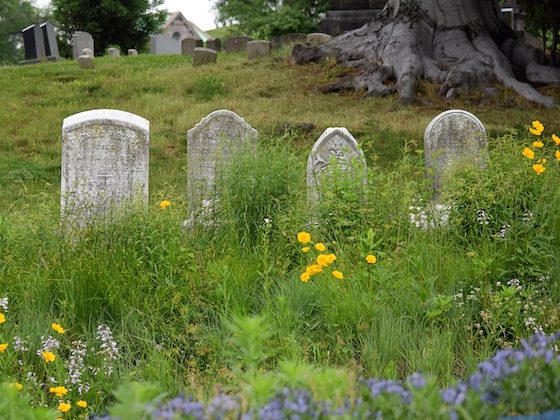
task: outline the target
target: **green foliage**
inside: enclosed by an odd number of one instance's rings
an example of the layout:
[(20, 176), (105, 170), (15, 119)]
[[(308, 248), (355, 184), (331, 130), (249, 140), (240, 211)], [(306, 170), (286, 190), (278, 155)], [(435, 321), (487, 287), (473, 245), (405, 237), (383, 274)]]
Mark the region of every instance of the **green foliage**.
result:
[(194, 80), (191, 86), (187, 90), (187, 95), (193, 95), (199, 102), (209, 101), (217, 97), (221, 97), (225, 96), (227, 89), (224, 81), (218, 76), (210, 74), (200, 76)]
[(545, 48), (549, 48), (553, 64), (558, 66), (558, 55), (560, 47), (560, 0), (543, 0), (539, 1), (525, 0), (518, 0), (519, 5), (527, 15), (527, 29), (544, 40)]
[(329, 2), (325, 0), (293, 0), (289, 1), (269, 0), (261, 0), (248, 2), (243, 0), (215, 0), (215, 7), (219, 14), (219, 18), (222, 23), (235, 22), (237, 31), (262, 38), (289, 33), (300, 32), (307, 33), (316, 31), (320, 14), (327, 10)]
[(21, 39), (21, 29), (39, 21), (40, 11), (34, 7), (30, 1), (10, 0), (0, 0), (0, 65), (3, 64), (15, 63), (23, 59), (22, 49), (17, 47)]
[(153, 404), (158, 404), (161, 399), (165, 396), (156, 384), (133, 382), (131, 383), (124, 383), (116, 390), (114, 394), (117, 401), (109, 410), (110, 414), (115, 417), (124, 420), (146, 419), (150, 418), (147, 408), (148, 403)]
[(163, 3), (159, 0), (135, 0), (131, 1), (113, 0), (105, 0), (91, 4), (90, 0), (52, 0), (53, 16), (62, 35), (63, 41), (70, 43), (72, 35), (75, 31), (87, 31), (93, 36), (96, 55), (104, 52), (108, 47), (114, 45), (119, 46), (122, 52), (132, 47), (142, 51), (149, 40), (149, 34), (158, 32), (166, 17), (166, 11), (156, 11), (155, 7)]
[(24, 420), (51, 420), (56, 417), (57, 411), (51, 408), (35, 407), (31, 406), (31, 397), (24, 391), (19, 391), (13, 383), (0, 383), (0, 412), (3, 419), (10, 420), (15, 420), (19, 419)]

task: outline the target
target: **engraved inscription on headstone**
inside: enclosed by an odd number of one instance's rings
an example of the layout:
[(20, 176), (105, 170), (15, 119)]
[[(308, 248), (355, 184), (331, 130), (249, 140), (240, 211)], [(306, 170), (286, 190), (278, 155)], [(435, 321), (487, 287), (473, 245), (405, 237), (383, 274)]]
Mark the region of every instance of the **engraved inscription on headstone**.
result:
[(83, 227), (91, 223), (110, 219), (114, 211), (121, 211), (128, 205), (146, 205), (148, 198), (149, 148), (149, 121), (137, 115), (118, 110), (99, 109), (79, 113), (64, 119), (62, 132), (61, 217), (65, 225)]
[(217, 110), (205, 117), (193, 128), (188, 131), (187, 136), (187, 194), (189, 218), (185, 222), (184, 226), (189, 227), (197, 222), (208, 223), (217, 202), (216, 191), (216, 174), (220, 165), (227, 164), (232, 157), (232, 152), (246, 147), (248, 151), (255, 149), (258, 138), (258, 132), (248, 124), (239, 116), (230, 110)]
[(488, 157), (488, 149), (486, 132), (483, 124), (475, 115), (463, 110), (448, 110), (435, 117), (425, 130), (424, 139), (424, 146), (426, 166), (432, 179), (432, 183), (436, 197), (441, 191), (445, 177), (450, 175), (453, 171), (466, 166), (472, 166), (480, 168), (485, 168)]
[(308, 202), (312, 206), (317, 205), (320, 201), (322, 191), (326, 190), (336, 181), (342, 181), (338, 178), (343, 178), (362, 196), (365, 192), (365, 187), (367, 183), (367, 167), (365, 157), (356, 140), (345, 127), (327, 128), (315, 143), (308, 158), (307, 171)]

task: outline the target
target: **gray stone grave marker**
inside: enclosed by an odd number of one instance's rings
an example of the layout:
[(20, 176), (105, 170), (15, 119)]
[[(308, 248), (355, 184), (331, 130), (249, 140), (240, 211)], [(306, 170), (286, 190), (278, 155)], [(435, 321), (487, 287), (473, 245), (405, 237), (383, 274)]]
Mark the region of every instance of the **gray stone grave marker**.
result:
[(334, 178), (344, 175), (345, 180), (349, 181), (362, 197), (365, 193), (365, 187), (367, 183), (367, 166), (365, 157), (356, 140), (345, 127), (327, 128), (313, 146), (308, 159), (307, 168), (307, 177), (308, 199), (310, 206), (315, 206), (320, 203), (321, 191), (328, 188), (327, 184), (332, 182)]
[(247, 42), (247, 55), (248, 59), (257, 59), (263, 57), (269, 57), (271, 53), (271, 42), (267, 41), (259, 40), (254, 41)]
[(128, 49), (127, 53), (128, 53), (129, 56), (138, 56), (138, 51), (135, 49)]
[(198, 48), (198, 47), (194, 49), (193, 56), (193, 65), (196, 66), (207, 64), (212, 64), (217, 62), (217, 57), (218, 53), (214, 50), (206, 48)]
[(90, 50), (93, 56), (94, 46), (94, 42), (93, 38), (90, 33), (83, 31), (77, 31), (72, 34), (73, 58), (77, 60), (79, 56), (84, 54), (83, 52), (86, 48)]
[(488, 157), (488, 146), (485, 128), (481, 121), (474, 115), (464, 110), (448, 110), (435, 117), (426, 128), (424, 135), (424, 149), (426, 165), (431, 179), (436, 198), (441, 191), (445, 177), (450, 175), (453, 171), (466, 166), (474, 166), (480, 168), (485, 168)]
[(97, 109), (79, 113), (64, 119), (62, 130), (61, 206), (61, 216), (64, 226), (73, 227), (84, 227), (94, 222), (110, 220), (115, 211), (121, 211), (134, 205), (147, 205), (148, 195), (149, 149), (149, 121), (137, 115), (119, 110)]
[(247, 148), (254, 151), (258, 140), (258, 132), (253, 128), (242, 118), (230, 110), (217, 110), (205, 117), (193, 128), (187, 132), (187, 184), (188, 218), (184, 223), (184, 227), (190, 227), (197, 223), (211, 223), (212, 214), (217, 202), (216, 191), (216, 179), (218, 167), (227, 163), (231, 159), (233, 151)]
[(218, 52), (221, 52), (222, 48), (222, 43), (220, 39), (218, 38), (214, 38), (216, 39), (210, 39), (206, 41), (206, 48), (208, 48), (214, 50)]
[(226, 39), (224, 45), (224, 50), (228, 53), (233, 52), (237, 52), (246, 51), (247, 43), (253, 40), (252, 38), (245, 36), (237, 36), (235, 37), (231, 37)]
[(88, 48), (84, 48), (82, 51), (81, 55), (85, 55), (89, 56), (93, 58), (94, 56), (94, 51)]
[(120, 57), (120, 51), (118, 48), (112, 47), (107, 49), (107, 56), (112, 57)]
[(307, 43), (308, 43), (315, 46), (319, 46), (324, 44), (330, 41), (331, 37), (330, 35), (322, 33), (311, 33), (307, 35)]
[(202, 40), (190, 37), (187, 37), (181, 40), (181, 47), (182, 55), (187, 56), (191, 55), (194, 53), (194, 49), (203, 47), (203, 42)]
[(92, 69), (93, 67), (93, 57), (92, 57), (88, 55), (80, 55), (77, 60), (80, 68), (83, 69)]

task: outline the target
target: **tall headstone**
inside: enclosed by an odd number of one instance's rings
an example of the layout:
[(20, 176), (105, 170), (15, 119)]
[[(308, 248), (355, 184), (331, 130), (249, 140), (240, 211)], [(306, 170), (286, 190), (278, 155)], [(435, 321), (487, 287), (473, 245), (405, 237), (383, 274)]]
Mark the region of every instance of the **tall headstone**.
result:
[(488, 147), (485, 127), (477, 117), (465, 110), (448, 110), (435, 117), (426, 128), (424, 135), (424, 147), (426, 166), (432, 179), (432, 183), (436, 197), (441, 191), (445, 177), (449, 175), (455, 170), (468, 166), (474, 166), (480, 168), (485, 168), (488, 157)]
[(208, 48), (214, 50), (218, 52), (221, 52), (222, 48), (222, 44), (221, 39), (217, 38), (213, 39), (210, 39), (206, 41), (206, 48)]
[(24, 45), (24, 63), (31, 63), (38, 62), (42, 60), (46, 59), (45, 47), (43, 34), (39, 24), (34, 24), (27, 27), (22, 30), (22, 34)]
[(345, 127), (327, 128), (315, 143), (308, 158), (307, 173), (308, 201), (312, 207), (320, 203), (322, 193), (332, 187), (335, 181), (344, 181), (346, 187), (351, 186), (361, 198), (365, 193), (365, 187), (367, 183), (367, 166), (365, 157), (356, 140)]
[(150, 35), (150, 53), (160, 55), (166, 54), (175, 55), (181, 55), (181, 42), (178, 40), (166, 35)]
[(239, 52), (246, 51), (247, 43), (253, 40), (252, 38), (245, 36), (237, 36), (235, 37), (231, 37), (226, 39), (224, 45), (224, 49), (226, 53), (235, 52)]
[(271, 41), (257, 40), (255, 41), (251, 41), (247, 43), (247, 55), (248, 59), (256, 59), (264, 57), (269, 57), (271, 54)]
[(40, 27), (42, 32), (45, 48), (45, 53), (48, 60), (55, 60), (59, 59), (59, 51), (53, 25), (48, 21), (41, 24)]
[(206, 64), (213, 64), (217, 62), (217, 57), (218, 53), (214, 50), (206, 48), (198, 48), (198, 47), (194, 49), (193, 56), (193, 66), (198, 66)]
[(77, 31), (72, 34), (73, 55), (73, 59), (77, 60), (79, 56), (83, 54), (83, 50), (86, 48), (92, 51), (93, 54), (94, 48), (94, 42), (93, 38), (90, 33), (83, 31)]
[(203, 47), (203, 42), (202, 40), (190, 37), (185, 38), (181, 40), (181, 45), (182, 55), (188, 56), (193, 54), (195, 48), (199, 48)]
[(255, 149), (258, 139), (258, 132), (253, 128), (242, 118), (230, 110), (217, 110), (205, 117), (193, 128), (187, 132), (187, 195), (189, 216), (184, 224), (187, 228), (197, 223), (206, 223), (210, 222), (218, 199), (216, 195), (216, 179), (218, 167), (225, 165), (230, 161), (235, 150), (239, 151), (245, 148), (249, 151)]
[(61, 218), (65, 226), (84, 227), (94, 222), (108, 220), (113, 216), (115, 211), (120, 211), (135, 204), (146, 205), (148, 198), (149, 148), (149, 121), (137, 115), (119, 110), (97, 109), (79, 113), (64, 119), (62, 130), (61, 208)]

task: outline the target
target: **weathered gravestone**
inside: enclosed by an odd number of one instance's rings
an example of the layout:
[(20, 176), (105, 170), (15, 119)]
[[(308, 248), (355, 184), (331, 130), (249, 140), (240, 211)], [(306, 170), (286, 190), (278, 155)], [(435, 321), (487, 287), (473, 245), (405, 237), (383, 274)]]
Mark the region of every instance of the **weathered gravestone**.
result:
[(37, 63), (43, 60), (55, 61), (60, 58), (53, 25), (49, 22), (43, 22), (45, 23), (30, 25), (22, 30), (22, 35), (24, 43), (24, 64), (30, 64)]
[(137, 115), (119, 110), (98, 109), (79, 113), (64, 119), (62, 130), (61, 208), (61, 218), (65, 225), (71, 227), (84, 227), (97, 221), (110, 220), (115, 211), (121, 211), (134, 205), (147, 205), (148, 195), (149, 149), (149, 121)]
[(92, 51), (92, 56), (94, 49), (94, 42), (93, 38), (90, 33), (83, 31), (75, 31), (72, 36), (73, 58), (77, 60), (79, 56), (84, 54), (83, 51), (86, 48)]
[(307, 166), (307, 177), (308, 199), (310, 206), (317, 206), (321, 200), (321, 193), (341, 185), (345, 188), (350, 188), (355, 191), (360, 200), (364, 198), (367, 181), (367, 167), (365, 157), (356, 140), (345, 127), (327, 128), (314, 145), (309, 156)]
[(114, 47), (111, 47), (107, 49), (107, 55), (110, 57), (120, 57), (120, 51), (119, 49)]
[(469, 166), (484, 168), (488, 157), (488, 148), (485, 128), (481, 121), (474, 115), (464, 110), (449, 110), (438, 115), (429, 124), (424, 133), (424, 149), (426, 165), (432, 180), (432, 184), (436, 198), (441, 191), (445, 177), (449, 176), (454, 171)]
[(166, 35), (150, 35), (150, 54), (162, 54), (181, 55), (181, 42), (178, 40)]
[(135, 49), (128, 49), (127, 53), (128, 53), (129, 56), (138, 56), (138, 51)]
[(214, 50), (206, 48), (198, 48), (198, 47), (194, 49), (193, 56), (193, 65), (196, 66), (207, 64), (212, 64), (217, 62), (217, 57), (218, 53)]
[(81, 55), (85, 55), (89, 56), (93, 58), (94, 56), (94, 51), (88, 48), (84, 48), (82, 51)]
[(213, 215), (218, 199), (216, 195), (216, 181), (217, 171), (220, 166), (226, 165), (231, 159), (233, 153), (246, 149), (250, 151), (255, 149), (258, 139), (258, 132), (253, 128), (242, 118), (230, 110), (217, 110), (205, 117), (193, 128), (187, 132), (187, 181), (188, 219), (184, 222), (184, 227), (190, 227), (197, 223), (211, 223)]
[(306, 40), (310, 45), (318, 46), (322, 45), (330, 41), (331, 40), (331, 36), (327, 34), (321, 33), (309, 33)]
[(226, 39), (224, 45), (224, 50), (228, 53), (233, 52), (237, 52), (246, 51), (247, 43), (253, 40), (252, 38), (245, 36), (237, 36), (235, 37), (231, 37)]
[(218, 38), (214, 38), (216, 39), (210, 39), (206, 41), (206, 48), (208, 48), (214, 50), (218, 52), (221, 52), (222, 48), (222, 43), (220, 39)]
[(182, 39), (181, 44), (182, 55), (186, 56), (191, 55), (194, 53), (194, 49), (203, 47), (203, 42), (202, 40), (190, 37), (185, 37), (187, 38)]
[(257, 40), (255, 41), (251, 41), (247, 43), (247, 55), (248, 59), (255, 59), (263, 57), (269, 57), (271, 53), (271, 42), (262, 40)]
[(92, 57), (88, 55), (80, 55), (77, 60), (80, 68), (83, 69), (92, 69), (93, 67), (93, 57)]

